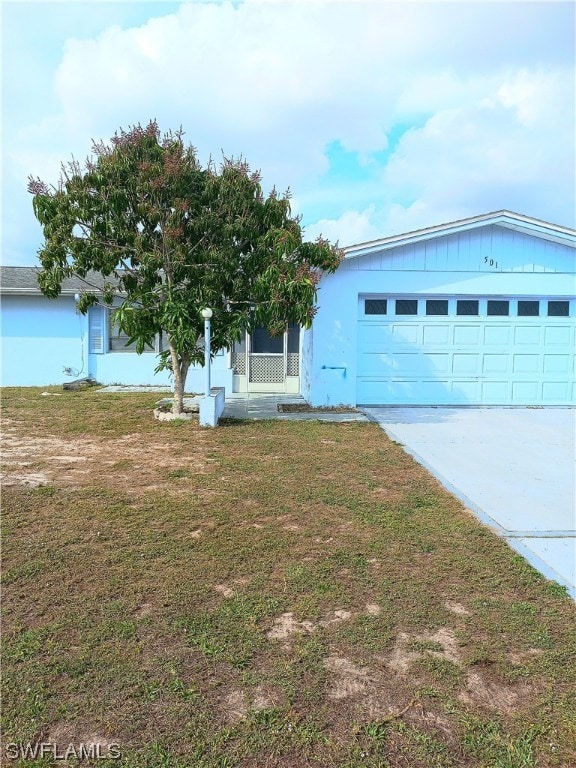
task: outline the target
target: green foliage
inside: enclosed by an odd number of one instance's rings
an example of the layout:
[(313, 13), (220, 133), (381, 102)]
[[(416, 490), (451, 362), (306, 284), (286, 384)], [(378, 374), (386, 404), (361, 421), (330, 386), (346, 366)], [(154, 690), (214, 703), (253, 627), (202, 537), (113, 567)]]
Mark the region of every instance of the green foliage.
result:
[(211, 328), (213, 350), (228, 348), (248, 329), (264, 325), (274, 334), (282, 333), (291, 322), (309, 327), (314, 314), (318, 280), (322, 271), (334, 272), (341, 258), (340, 250), (322, 238), (313, 243), (304, 243), (298, 217), (291, 217), (289, 195), (263, 194), (259, 174), (251, 171), (244, 159), (224, 159), (220, 167), (200, 165), (194, 148), (184, 144), (181, 132), (162, 134), (153, 120), (144, 129), (140, 125), (116, 134), (108, 145), (103, 142), (93, 144), (93, 156), (82, 165), (75, 161), (63, 166), (59, 186), (50, 187), (37, 178), (29, 181), (35, 215), (42, 226), (45, 241), (38, 253), (43, 270), (39, 276), (40, 289), (49, 299), (59, 296), (64, 278), (76, 276), (87, 282), (78, 306), (82, 313), (98, 302), (110, 307), (116, 298), (121, 300), (113, 320), (141, 354), (161, 332), (169, 347), (162, 352), (158, 369), (178, 367), (175, 383), (186, 376), (189, 365), (204, 363), (202, 308), (213, 308)]

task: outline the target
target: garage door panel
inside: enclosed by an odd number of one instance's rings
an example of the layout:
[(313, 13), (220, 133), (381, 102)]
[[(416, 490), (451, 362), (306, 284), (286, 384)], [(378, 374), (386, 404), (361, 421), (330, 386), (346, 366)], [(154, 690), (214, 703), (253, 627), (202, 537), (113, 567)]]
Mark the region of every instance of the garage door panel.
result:
[(415, 377), (411, 378), (393, 379), (384, 382), (369, 377), (358, 377), (358, 401), (374, 404), (404, 404), (408, 402), (413, 402), (418, 398), (418, 404), (453, 404), (452, 382), (448, 379), (424, 379)]
[(566, 354), (544, 354), (544, 373), (568, 373), (570, 370), (570, 363), (571, 365), (570, 355)]
[(561, 345), (565, 346), (570, 344), (571, 338), (571, 328), (566, 326), (549, 326), (545, 328), (544, 339), (545, 344), (556, 345)]
[(543, 382), (543, 403), (564, 403), (568, 404), (570, 401), (570, 387), (568, 381), (556, 382)]
[(396, 323), (391, 325), (393, 340), (401, 344), (405, 343), (414, 344), (421, 342), (421, 327), (416, 324), (403, 324)]
[(474, 346), (478, 345), (480, 338), (480, 328), (476, 325), (467, 324), (463, 325), (455, 324), (453, 330), (454, 345), (457, 346), (473, 345)]
[(417, 391), (418, 379), (412, 381), (408, 380), (399, 381), (389, 380), (384, 382), (380, 380), (367, 378), (360, 378), (358, 382), (358, 387), (359, 397), (363, 397), (363, 402), (369, 402), (375, 404), (398, 404), (407, 402), (416, 395)]
[(466, 380), (452, 380), (451, 385), (452, 403), (457, 404), (468, 404), (477, 402), (478, 398), (478, 381)]
[(485, 381), (481, 382), (481, 402), (488, 405), (493, 405), (510, 402), (510, 386), (508, 382), (504, 380), (502, 381)]
[[(576, 357), (574, 347), (576, 329), (573, 317), (517, 316), (518, 300), (509, 300), (510, 316), (498, 317), (486, 316), (487, 301), (480, 301), (480, 315), (464, 318), (454, 314), (455, 302), (451, 302), (452, 314), (440, 317), (425, 314), (428, 309), (425, 299), (419, 299), (418, 315), (401, 320), (392, 315), (375, 320), (361, 317), (359, 328), (357, 368), (358, 373), (357, 402), (367, 404), (464, 405), (567, 405), (576, 401)], [(541, 298), (535, 301), (543, 314), (548, 310), (548, 300)], [(388, 307), (395, 307), (394, 300), (388, 297)]]
[(449, 344), (450, 336), (450, 327), (446, 324), (439, 325), (433, 324), (435, 325), (424, 325), (423, 330), (423, 340), (425, 345), (445, 345)]
[(395, 371), (401, 371), (408, 374), (415, 373), (420, 373), (423, 367), (426, 356), (422, 354), (412, 353), (395, 353), (393, 356), (392, 364)]
[(509, 326), (488, 326), (484, 328), (484, 346), (508, 346), (510, 342), (511, 330)]
[(513, 357), (513, 373), (539, 373), (539, 368), (540, 356), (536, 354), (515, 354)]
[(365, 323), (362, 328), (362, 341), (363, 347), (367, 348), (375, 345), (379, 348), (387, 348), (392, 337), (390, 326), (385, 324), (371, 324)]
[(517, 345), (540, 345), (540, 338), (541, 330), (539, 326), (521, 326), (521, 325), (514, 328), (514, 343)]
[(540, 382), (535, 380), (536, 381), (518, 381), (512, 383), (512, 399), (515, 404), (529, 404), (541, 401), (541, 386)]
[(488, 374), (493, 374), (508, 373), (509, 369), (509, 355), (503, 353), (499, 354), (483, 354), (483, 373)]
[(419, 391), (421, 390), (423, 398), (423, 404), (432, 404), (436, 403), (445, 404), (449, 404), (452, 399), (451, 392), (451, 380), (439, 378), (438, 380), (425, 379), (420, 382)]
[(451, 355), (447, 353), (431, 352), (425, 356), (430, 367), (436, 374), (448, 374), (451, 370)]
[(479, 355), (471, 354), (454, 353), (453, 358), (452, 371), (456, 374), (467, 374), (476, 375), (479, 373), (478, 368)]

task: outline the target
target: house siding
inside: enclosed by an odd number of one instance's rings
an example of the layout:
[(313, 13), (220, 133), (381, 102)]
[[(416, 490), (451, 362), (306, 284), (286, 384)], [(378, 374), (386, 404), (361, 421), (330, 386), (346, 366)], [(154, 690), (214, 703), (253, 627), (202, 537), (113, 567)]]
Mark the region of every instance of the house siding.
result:
[[(1, 380), (2, 386), (43, 386), (57, 384), (88, 375), (88, 327), (87, 318), (76, 311), (75, 302), (72, 296), (47, 301), (43, 296), (22, 296), (6, 295), (2, 297), (1, 310), (2, 327)], [(70, 375), (66, 375), (64, 368), (72, 369)]]
[[(170, 372), (165, 370), (158, 373), (153, 373), (159, 361), (157, 354), (153, 352), (146, 352), (140, 355), (128, 352), (110, 352), (103, 354), (90, 354), (90, 375), (96, 381), (104, 385), (118, 384), (140, 386), (161, 386), (172, 387), (173, 381)], [(224, 352), (213, 359), (211, 369), (211, 386), (216, 387), (225, 387), (227, 392), (232, 392), (232, 370), (227, 367), (228, 354)], [(199, 393), (204, 392), (205, 377), (204, 368), (200, 366), (190, 367), (187, 378), (186, 391), (190, 393)]]
[[(99, 383), (105, 384), (172, 386), (170, 371), (154, 372), (158, 362), (157, 354), (153, 352), (138, 355), (133, 352), (107, 352), (107, 325), (103, 326), (104, 341), (101, 354), (89, 352), (89, 316), (78, 313), (74, 296), (62, 296), (51, 301), (40, 295), (14, 295), (4, 294), (1, 303), (1, 330), (2, 336), (0, 386), (41, 386), (58, 385), (72, 380), (89, 376)], [(211, 384), (232, 391), (232, 372), (228, 365), (228, 355), (225, 351), (215, 356), (212, 366)], [(190, 368), (187, 379), (187, 392), (203, 392), (205, 379), (203, 366)]]
[(548, 241), (523, 233), (492, 225), (473, 230), (421, 241), (385, 250), (369, 255), (345, 260), (338, 271), (439, 271), (474, 272), (478, 271), (528, 273), (539, 272), (568, 273), (573, 272), (574, 250), (566, 245)]

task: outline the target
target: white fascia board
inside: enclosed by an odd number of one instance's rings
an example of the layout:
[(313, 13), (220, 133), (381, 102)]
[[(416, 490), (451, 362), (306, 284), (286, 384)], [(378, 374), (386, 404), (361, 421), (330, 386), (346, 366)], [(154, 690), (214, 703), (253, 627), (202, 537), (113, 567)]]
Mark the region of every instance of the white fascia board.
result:
[(576, 248), (576, 231), (565, 227), (549, 224), (545, 222), (505, 211), (501, 211), (471, 218), (447, 224), (439, 225), (358, 245), (345, 249), (345, 259), (350, 259), (376, 252), (390, 249), (414, 243), (455, 234), (485, 226), (497, 225), (531, 234), (534, 236), (560, 243)]

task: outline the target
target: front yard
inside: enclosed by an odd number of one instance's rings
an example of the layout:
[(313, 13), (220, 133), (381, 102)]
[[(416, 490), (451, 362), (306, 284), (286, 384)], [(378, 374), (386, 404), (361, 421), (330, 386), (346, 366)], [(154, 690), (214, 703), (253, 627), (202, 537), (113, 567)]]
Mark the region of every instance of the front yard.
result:
[(201, 430), (196, 423), (157, 423), (150, 414), (157, 395), (52, 390), (46, 397), (39, 388), (3, 391), (4, 488), (3, 495), (3, 765), (47, 766), (63, 764), (53, 756), (9, 760), (25, 747), (95, 745), (113, 760), (93, 763), (146, 768), (436, 767), (520, 768), (576, 765), (576, 611), (560, 586), (547, 581), (479, 523), (375, 424), (304, 422), (226, 422), (216, 430)]

